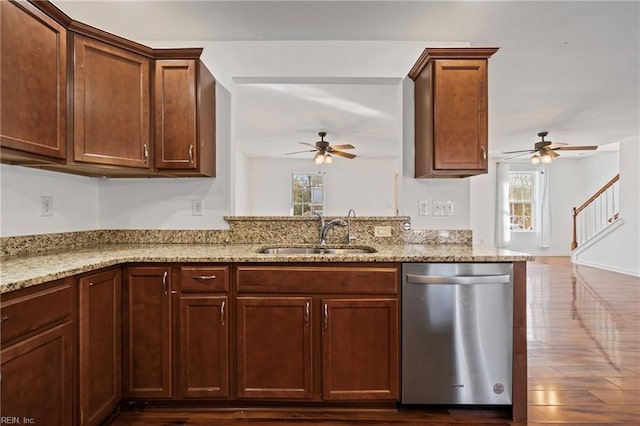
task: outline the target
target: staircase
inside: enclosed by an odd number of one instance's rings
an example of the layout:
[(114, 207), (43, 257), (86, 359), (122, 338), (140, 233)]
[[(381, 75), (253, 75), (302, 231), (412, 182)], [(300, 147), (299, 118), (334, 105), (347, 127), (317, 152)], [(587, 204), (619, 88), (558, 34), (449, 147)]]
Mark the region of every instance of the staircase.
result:
[(571, 245), (572, 251), (584, 245), (593, 240), (618, 221), (619, 217), (619, 198), (618, 191), (619, 173), (608, 182), (584, 203), (579, 207), (573, 207), (573, 239)]

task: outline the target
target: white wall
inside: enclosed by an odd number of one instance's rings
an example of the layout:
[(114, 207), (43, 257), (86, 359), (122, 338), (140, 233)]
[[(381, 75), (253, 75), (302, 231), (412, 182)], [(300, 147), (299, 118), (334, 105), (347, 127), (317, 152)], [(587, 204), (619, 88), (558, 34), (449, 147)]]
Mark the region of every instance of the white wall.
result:
[(394, 174), (398, 172), (398, 159), (372, 159), (356, 158), (352, 160), (336, 158), (331, 165), (317, 166), (309, 159), (272, 159), (250, 158), (247, 166), (249, 201), (245, 210), (238, 210), (237, 215), (268, 215), (285, 216), (290, 215), (292, 173), (305, 173), (314, 174), (320, 172), (325, 174), (325, 214), (332, 216), (346, 216), (349, 209), (353, 208), (358, 216), (389, 216), (393, 214)]
[[(0, 164), (1, 210), (0, 236), (4, 237), (37, 234), (76, 231), (93, 230), (99, 228), (98, 212), (99, 204), (97, 179), (73, 175)], [(41, 196), (53, 196), (53, 216), (41, 216)]]
[(587, 248), (576, 256), (575, 263), (599, 267), (633, 275), (640, 276), (640, 170), (638, 166), (640, 162), (640, 141), (636, 140), (620, 142), (620, 179), (619, 183), (620, 203), (620, 217), (623, 221), (622, 225), (606, 235), (595, 244)]

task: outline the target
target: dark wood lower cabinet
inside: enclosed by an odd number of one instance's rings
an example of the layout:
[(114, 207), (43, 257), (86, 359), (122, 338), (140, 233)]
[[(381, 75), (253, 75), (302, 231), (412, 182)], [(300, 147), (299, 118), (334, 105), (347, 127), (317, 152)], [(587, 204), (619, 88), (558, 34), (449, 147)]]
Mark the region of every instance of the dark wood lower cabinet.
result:
[(79, 292), (79, 390), (80, 424), (85, 425), (99, 425), (118, 405), (122, 396), (121, 375), (121, 316), (121, 275), (120, 267), (78, 278)]
[(179, 374), (178, 397), (183, 398), (226, 398), (230, 396), (229, 375), (229, 343), (228, 298), (224, 296), (181, 296), (179, 306)]
[(237, 297), (237, 398), (278, 399), (309, 399), (313, 396), (312, 379), (313, 366), (312, 351), (311, 297)]
[(396, 400), (399, 395), (398, 383), (399, 365), (398, 302), (396, 298), (384, 299), (354, 299), (323, 299), (322, 350), (322, 394), (324, 400)]
[(172, 329), (171, 298), (171, 272), (169, 266), (135, 266), (123, 268), (123, 398), (167, 399), (172, 397), (172, 366), (171, 351)]

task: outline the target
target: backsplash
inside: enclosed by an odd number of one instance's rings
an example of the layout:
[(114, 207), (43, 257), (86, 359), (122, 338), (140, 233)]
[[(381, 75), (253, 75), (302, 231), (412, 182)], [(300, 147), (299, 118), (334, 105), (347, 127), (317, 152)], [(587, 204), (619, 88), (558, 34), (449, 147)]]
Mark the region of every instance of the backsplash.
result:
[[(272, 216), (227, 216), (223, 218), (229, 223), (229, 230), (100, 230), (7, 237), (0, 238), (0, 256), (6, 256), (45, 253), (104, 244), (266, 244), (315, 244), (319, 241), (318, 220), (312, 217)], [(404, 230), (404, 224), (411, 221), (409, 216), (379, 216), (351, 218), (351, 234), (357, 238), (352, 244), (357, 245), (439, 244), (459, 244), (470, 245), (472, 241), (472, 232), (468, 230)], [(345, 244), (347, 229), (343, 227), (333, 227), (326, 235), (327, 244)], [(376, 237), (373, 232), (376, 226), (391, 226), (391, 237)], [(334, 217), (326, 217), (327, 222)]]

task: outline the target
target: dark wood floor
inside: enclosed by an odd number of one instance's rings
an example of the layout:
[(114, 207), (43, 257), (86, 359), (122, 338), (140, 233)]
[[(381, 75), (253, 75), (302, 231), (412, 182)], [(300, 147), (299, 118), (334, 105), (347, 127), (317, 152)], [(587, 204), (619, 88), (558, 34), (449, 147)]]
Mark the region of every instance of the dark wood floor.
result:
[[(529, 370), (528, 425), (537, 426), (553, 424), (572, 425), (640, 425), (640, 278), (570, 264), (569, 258), (540, 258), (528, 264), (528, 320)], [(137, 425), (244, 425), (260, 426), (284, 424), (310, 424), (326, 426), (345, 425), (509, 425), (503, 413), (480, 410), (378, 410), (356, 411), (298, 410), (171, 410), (156, 408), (137, 411), (124, 411), (110, 424), (114, 426)]]

